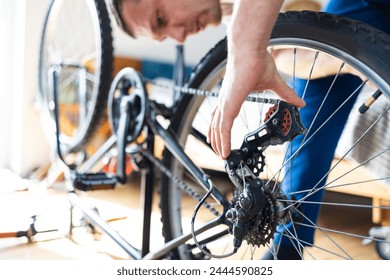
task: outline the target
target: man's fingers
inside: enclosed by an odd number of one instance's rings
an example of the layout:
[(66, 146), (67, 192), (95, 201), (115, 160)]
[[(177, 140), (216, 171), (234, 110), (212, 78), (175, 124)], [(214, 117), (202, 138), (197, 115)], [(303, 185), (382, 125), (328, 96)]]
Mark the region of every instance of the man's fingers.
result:
[(221, 139), (221, 155), (222, 159), (226, 159), (229, 155), (231, 151), (231, 130), (229, 129), (224, 129), (220, 131)]
[(212, 119), (209, 128), (207, 137), (207, 141), (211, 144), (212, 149), (221, 157), (225, 159), (229, 156), (231, 148), (231, 136), (232, 120), (227, 119), (223, 115), (218, 106), (217, 106), (215, 110), (211, 113)]
[(207, 143), (211, 144), (211, 140), (213, 129), (213, 122), (215, 114), (218, 108), (218, 105), (213, 111), (211, 114), (211, 120), (209, 126), (207, 138)]
[(212, 122), (211, 129), (211, 145), (214, 151), (219, 155), (221, 155), (221, 148), (220, 129), (220, 119), (221, 117), (219, 109), (218, 108), (215, 112)]
[(300, 98), (294, 91), (294, 90), (289, 87), (283, 80), (278, 74), (275, 82), (275, 86), (272, 90), (276, 92), (282, 99), (291, 104), (300, 108), (302, 108), (306, 106), (306, 105), (305, 101)]
[(229, 155), (231, 151), (231, 130), (233, 125), (234, 117), (230, 115), (222, 114), (222, 115), (220, 119), (220, 128), (221, 128), (219, 132), (220, 142), (220, 154), (222, 158), (222, 159), (226, 159)]

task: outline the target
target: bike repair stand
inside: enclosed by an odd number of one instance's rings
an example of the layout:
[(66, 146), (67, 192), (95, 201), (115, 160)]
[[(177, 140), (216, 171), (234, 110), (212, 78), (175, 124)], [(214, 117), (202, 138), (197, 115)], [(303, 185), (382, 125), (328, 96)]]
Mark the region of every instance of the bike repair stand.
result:
[[(67, 163), (63, 155), (60, 142), (58, 102), (58, 77), (60, 70), (54, 68), (51, 73), (53, 82), (54, 108), (56, 131), (56, 148), (59, 162), (63, 167), (67, 193), (71, 206), (71, 221), (70, 234), (72, 234), (72, 229), (73, 209), (76, 208), (80, 210), (87, 221), (103, 231), (131, 257), (135, 259), (140, 259), (149, 252), (150, 242), (150, 234), (151, 214), (153, 190), (153, 168), (151, 163), (147, 164), (147, 168), (142, 171), (142, 182), (141, 189), (144, 215), (143, 220), (143, 227), (144, 229), (142, 241), (142, 248), (138, 249), (131, 245), (122, 236), (112, 229), (108, 223), (101, 217), (97, 211), (86, 204), (76, 193), (77, 189), (84, 192), (89, 191), (107, 189), (114, 189), (118, 181), (118, 176), (102, 172), (94, 173), (87, 172), (91, 168), (108, 152), (114, 147), (117, 142), (117, 136), (113, 135), (106, 142), (94, 155), (77, 169), (76, 166)], [(153, 153), (154, 139), (153, 134), (148, 131), (148, 137), (146, 144), (148, 149)], [(119, 176), (124, 184), (126, 182), (125, 175), (119, 171)], [(126, 138), (126, 129), (120, 133), (120, 137)], [(117, 153), (125, 155), (125, 149)], [(117, 163), (124, 165), (124, 162), (120, 163)]]

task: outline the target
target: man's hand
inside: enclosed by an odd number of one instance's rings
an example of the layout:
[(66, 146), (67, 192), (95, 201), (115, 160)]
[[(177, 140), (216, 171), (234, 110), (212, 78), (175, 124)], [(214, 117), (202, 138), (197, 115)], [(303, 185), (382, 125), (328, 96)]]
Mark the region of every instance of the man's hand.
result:
[(227, 69), (219, 96), (219, 101), (217, 106), (212, 114), (212, 119), (208, 133), (208, 140), (215, 152), (225, 160), (229, 155), (231, 150), (231, 131), (234, 120), (237, 116), (243, 103), (250, 92), (255, 90), (257, 91), (266, 89), (274, 91), (278, 96), (287, 102), (298, 107), (305, 107), (305, 102), (299, 98), (296, 94), (282, 79), (277, 70), (273, 59), (269, 53), (265, 50), (262, 54), (256, 51), (244, 53), (241, 51), (241, 55), (228, 59)]
[(237, 116), (243, 103), (250, 92), (256, 90), (272, 90), (283, 99), (287, 102), (299, 107), (303, 107), (305, 105), (304, 101), (299, 98), (292, 89), (287, 86), (276, 69), (275, 62), (267, 50), (272, 29), (275, 23), (283, 1), (281, 0), (238, 0), (234, 2), (234, 8), (232, 18), (228, 28), (228, 55), (226, 72), (219, 96), (219, 103), (212, 115), (212, 121), (209, 128), (208, 139), (216, 153), (220, 155), (225, 160), (230, 153), (231, 147), (231, 131), (234, 120)]

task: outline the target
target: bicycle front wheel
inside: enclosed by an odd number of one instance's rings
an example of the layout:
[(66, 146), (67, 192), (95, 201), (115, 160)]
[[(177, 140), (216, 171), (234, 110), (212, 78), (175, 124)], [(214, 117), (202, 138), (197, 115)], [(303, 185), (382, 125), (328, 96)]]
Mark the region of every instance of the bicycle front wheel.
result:
[(55, 140), (54, 105), (54, 91), (53, 84), (57, 84), (56, 88), (58, 95), (60, 142), (64, 152), (80, 151), (88, 141), (92, 137), (104, 115), (106, 108), (108, 93), (112, 77), (113, 57), (112, 34), (109, 15), (104, 0), (53, 0), (50, 4), (43, 29), (40, 48), (39, 73), (40, 97), (44, 127), (50, 140)]
[[(389, 129), (390, 111), (390, 67), (389, 36), (364, 24), (342, 17), (310, 12), (295, 12), (281, 14), (272, 34), (269, 51), (274, 57), (279, 71), (290, 85), (306, 102), (307, 106), (300, 110), (302, 120), (307, 129), (307, 133), (286, 144), (265, 148), (259, 161), (261, 171), (259, 177), (271, 191), (266, 209), (254, 219), (247, 230), (246, 244), (232, 258), (259, 258), (266, 252), (275, 258), (280, 257), (280, 248), (290, 248), (295, 257), (307, 259), (339, 259), (378, 258), (372, 245), (355, 251), (364, 239), (376, 240), (375, 236), (368, 236), (372, 211), (389, 211), (389, 206), (375, 205), (361, 198), (375, 196), (375, 190), (389, 190), (390, 135)], [(211, 113), (218, 102), (215, 97), (184, 96), (172, 119), (170, 126), (193, 161), (210, 175), (215, 185), (232, 201), (236, 200), (235, 189), (224, 172), (223, 163), (213, 152), (205, 140), (211, 119)], [(197, 196), (188, 192), (184, 193), (177, 185), (177, 181), (163, 176), (160, 187), (163, 228), (164, 238), (168, 241), (190, 231), (191, 215), (199, 197), (205, 194), (185, 171), (181, 163), (165, 150), (163, 161), (175, 176), (184, 180)], [(187, 87), (218, 91), (225, 71), (227, 54), (226, 41), (222, 41), (204, 57), (191, 76)], [(232, 148), (239, 148), (246, 133), (253, 131), (262, 125), (270, 108), (268, 104), (245, 102), (234, 124), (232, 132)], [(222, 256), (232, 250), (232, 237), (227, 229), (213, 229), (196, 237), (206, 251)], [(172, 258), (207, 258), (209, 254), (199, 251), (193, 242), (189, 241), (172, 252)], [(356, 106), (363, 103), (360, 98), (381, 92), (383, 96), (364, 114), (359, 114)], [(203, 206), (197, 215), (195, 229), (216, 216)], [(208, 205), (220, 211), (217, 200), (207, 199)], [(265, 91), (257, 95), (269, 98), (277, 98), (272, 92)], [(365, 249), (368, 254), (361, 254)]]

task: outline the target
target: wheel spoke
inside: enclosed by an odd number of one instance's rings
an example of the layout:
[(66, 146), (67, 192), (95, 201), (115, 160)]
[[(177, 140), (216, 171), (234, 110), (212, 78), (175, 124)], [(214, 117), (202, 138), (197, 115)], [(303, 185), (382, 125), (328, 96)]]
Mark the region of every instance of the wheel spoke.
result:
[[(285, 240), (293, 245), (299, 256), (315, 259), (330, 258), (353, 259), (357, 255), (342, 241), (348, 238), (362, 240), (378, 240), (368, 234), (371, 221), (367, 220), (370, 211), (390, 211), (390, 207), (386, 203), (379, 205), (353, 201), (349, 195), (341, 196), (339, 192), (359, 190), (371, 184), (386, 185), (389, 181), (390, 176), (386, 169), (381, 173), (367, 172), (376, 165), (386, 165), (390, 148), (385, 138), (372, 141), (372, 149), (358, 159), (354, 150), (359, 150), (372, 136), (372, 132), (387, 129), (386, 123), (390, 112), (388, 105), (383, 108), (383, 100), (378, 102), (364, 115), (360, 116), (364, 122), (364, 131), (355, 130), (334, 158), (331, 154), (337, 147), (336, 139), (342, 134), (343, 126), (353, 129), (347, 117), (352, 109), (352, 117), (356, 118), (353, 103), (361, 101), (357, 97), (368, 93), (369, 88), (374, 85), (388, 100), (390, 87), (385, 79), (388, 71), (384, 72), (372, 62), (371, 56), (389, 56), (382, 52), (378, 54), (371, 52), (371, 47), (367, 48), (368, 55), (364, 52), (357, 54), (349, 49), (350, 45), (345, 45), (327, 33), (341, 33), (345, 38), (353, 35), (338, 31), (338, 25), (324, 31), (322, 26), (314, 25), (320, 35), (314, 33), (290, 36), (289, 32), (277, 27), (276, 37), (271, 40), (269, 51), (274, 58), (281, 75), (298, 95), (306, 101), (307, 108), (298, 109), (303, 122), (307, 127), (306, 135), (298, 136), (291, 144), (263, 147), (259, 142), (258, 152), (265, 158), (264, 169), (258, 177), (263, 181), (268, 200), (261, 213), (247, 222), (247, 236), (243, 238), (250, 242), (247, 248), (238, 250), (244, 254), (236, 258), (254, 257), (253, 239), (260, 243), (277, 257), (279, 250), (283, 250)], [(205, 98), (202, 105), (200, 98), (195, 97), (182, 101), (181, 113), (176, 114), (172, 120), (180, 141), (187, 143), (185, 148), (199, 150), (192, 141), (186, 142), (189, 128), (196, 128), (201, 137), (197, 137), (204, 147), (209, 147), (204, 141), (211, 119), (210, 115), (217, 102), (215, 98)], [(214, 48), (203, 60), (188, 83), (189, 88), (219, 92), (226, 65), (226, 45), (222, 43)], [(241, 147), (243, 136), (264, 125), (264, 117), (273, 104), (260, 104), (253, 106), (245, 101), (231, 132), (233, 149)], [(210, 175), (218, 189), (239, 206), (239, 195), (247, 190), (246, 186), (232, 188), (231, 183), (211, 172)], [(180, 235), (186, 217), (171, 211), (172, 222), (165, 234), (174, 236)], [(172, 201), (179, 209), (188, 205), (166, 185), (162, 192), (168, 205)], [(336, 223), (329, 223), (336, 211), (346, 215), (353, 211), (361, 211), (365, 214), (361, 218), (337, 225), (344, 215), (335, 215)], [(180, 165), (174, 158), (168, 158), (167, 163), (178, 177), (183, 177)], [(276, 235), (273, 243), (259, 241), (261, 229)], [(211, 162), (212, 150), (207, 148), (204, 154), (200, 153), (200, 157), (209, 163), (207, 170), (213, 170)], [(269, 91), (255, 92), (256, 96), (271, 99), (276, 98), (275, 93)], [(307, 165), (313, 164), (313, 170), (317, 168), (316, 161), (320, 162), (318, 172), (312, 175), (310, 170), (301, 170), (309, 167), (302, 163), (305, 156)], [(221, 252), (212, 246), (219, 242), (203, 239), (210, 252)], [(223, 172), (223, 163), (219, 162), (215, 169)], [(307, 154), (312, 146), (316, 149), (310, 158)], [(177, 252), (180, 257), (189, 252), (184, 249)], [(222, 252), (229, 252), (229, 245), (223, 245)], [(338, 191), (327, 193), (326, 200), (322, 197), (326, 190)], [(322, 157), (322, 147), (327, 145), (328, 140), (329, 144)], [(291, 25), (291, 18), (287, 17), (285, 25)], [(302, 231), (313, 233), (309, 239)], [(272, 221), (277, 221), (278, 225), (273, 228)], [(364, 189), (365, 193), (369, 195), (370, 189)], [(348, 81), (348, 88), (342, 85)], [(305, 19), (305, 14), (298, 14)], [(350, 39), (354, 44), (358, 41)], [(361, 125), (359, 120), (355, 126)], [(314, 239), (314, 234), (319, 237)]]

